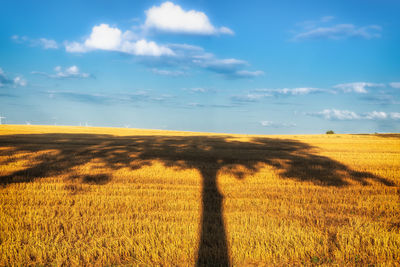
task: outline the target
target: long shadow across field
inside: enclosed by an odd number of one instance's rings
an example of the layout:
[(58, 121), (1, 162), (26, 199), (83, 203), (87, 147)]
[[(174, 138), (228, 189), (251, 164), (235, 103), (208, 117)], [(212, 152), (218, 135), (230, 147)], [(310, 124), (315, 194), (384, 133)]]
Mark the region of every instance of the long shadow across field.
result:
[[(279, 171), (281, 177), (295, 179), (301, 181), (309, 181), (322, 186), (347, 186), (346, 178), (368, 185), (368, 178), (389, 186), (394, 184), (387, 180), (367, 172), (360, 172), (352, 170), (343, 164), (324, 156), (317, 155), (314, 148), (307, 144), (295, 140), (257, 137), (248, 142), (235, 141), (228, 136), (135, 136), (121, 137), (109, 135), (75, 134), (22, 134), (16, 135), (0, 136), (0, 155), (4, 156), (24, 152), (43, 152), (51, 150), (52, 154), (38, 154), (36, 164), (4, 176), (0, 176), (0, 184), (6, 185), (12, 183), (30, 182), (41, 177), (48, 177), (70, 172), (73, 168), (93, 160), (101, 160), (107, 167), (115, 170), (126, 167), (137, 169), (150, 164), (152, 160), (158, 160), (168, 167), (187, 169), (192, 168), (197, 169), (202, 177), (202, 215), (197, 265), (229, 266), (230, 262), (223, 218), (223, 197), (217, 186), (217, 175), (222, 168), (229, 169), (238, 179), (242, 179), (247, 175), (256, 173), (265, 164), (272, 166)], [(107, 183), (111, 178), (108, 174), (79, 177), (82, 182), (101, 184)], [(10, 156), (0, 164), (4, 164), (19, 160)]]

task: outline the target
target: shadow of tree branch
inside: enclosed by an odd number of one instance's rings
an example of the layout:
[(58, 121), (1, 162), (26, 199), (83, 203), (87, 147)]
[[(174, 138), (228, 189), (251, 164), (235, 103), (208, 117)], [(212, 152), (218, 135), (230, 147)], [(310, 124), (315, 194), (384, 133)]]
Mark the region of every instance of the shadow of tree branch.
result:
[[(67, 174), (74, 168), (85, 164), (93, 160), (99, 160), (112, 170), (123, 168), (138, 169), (146, 165), (150, 165), (150, 161), (155, 160), (159, 161), (167, 167), (186, 169), (196, 168), (202, 176), (202, 214), (200, 236), (197, 261), (197, 266), (208, 265), (226, 266), (230, 265), (228, 249), (223, 218), (223, 197), (217, 186), (217, 175), (219, 170), (226, 167), (233, 168), (232, 174), (239, 179), (245, 178), (245, 173), (233, 170), (235, 166), (242, 166), (251, 174), (257, 173), (263, 164), (272, 166), (279, 171), (280, 177), (312, 182), (321, 186), (334, 186), (338, 187), (348, 185), (348, 179), (368, 186), (370, 179), (388, 186), (394, 186), (392, 182), (367, 172), (360, 172), (352, 170), (343, 164), (327, 157), (315, 154), (313, 147), (305, 143), (288, 139), (266, 138), (254, 138), (249, 142), (231, 141), (228, 136), (126, 136), (122, 137), (107, 135), (81, 134), (21, 134), (0, 136), (0, 156), (10, 156), (2, 164), (10, 163), (19, 159), (12, 159), (12, 155), (25, 152), (34, 153), (50, 150), (58, 152), (41, 159), (37, 163), (7, 175), (0, 176), (0, 184), (6, 185), (12, 183), (31, 182), (38, 178), (63, 174)], [(107, 174), (94, 174), (81, 177), (83, 183), (105, 184), (112, 178)]]

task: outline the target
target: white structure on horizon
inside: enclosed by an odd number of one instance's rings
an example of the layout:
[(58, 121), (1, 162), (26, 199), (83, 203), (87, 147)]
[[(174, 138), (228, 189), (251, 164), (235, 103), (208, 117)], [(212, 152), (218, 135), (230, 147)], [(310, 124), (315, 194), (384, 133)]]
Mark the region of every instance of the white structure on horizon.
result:
[(2, 119), (3, 119), (7, 118), (0, 115), (0, 126), (2, 123)]

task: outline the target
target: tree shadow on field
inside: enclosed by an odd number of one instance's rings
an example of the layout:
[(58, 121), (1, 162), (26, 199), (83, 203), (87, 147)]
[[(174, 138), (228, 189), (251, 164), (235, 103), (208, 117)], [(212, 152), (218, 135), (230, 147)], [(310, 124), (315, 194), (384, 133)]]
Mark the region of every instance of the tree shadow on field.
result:
[[(0, 156), (11, 156), (18, 153), (35, 153), (49, 151), (53, 151), (49, 157), (39, 153), (36, 159), (37, 163), (22, 170), (16, 171), (8, 175), (0, 176), (0, 183), (5, 186), (11, 183), (31, 182), (40, 177), (49, 177), (61, 174), (67, 174), (75, 167), (86, 164), (92, 160), (98, 160), (113, 170), (124, 168), (138, 169), (147, 165), (151, 165), (151, 160), (158, 160), (167, 167), (172, 167), (184, 169), (197, 169), (202, 177), (202, 210), (200, 236), (197, 261), (198, 266), (208, 265), (223, 266), (229, 266), (230, 262), (223, 217), (223, 197), (217, 185), (217, 174), (223, 168), (229, 169), (236, 178), (242, 179), (247, 175), (256, 174), (264, 163), (274, 167), (279, 173), (281, 178), (289, 178), (301, 181), (309, 181), (322, 186), (347, 186), (347, 180), (356, 181), (364, 185), (369, 185), (368, 179), (390, 186), (395, 185), (391, 182), (367, 172), (360, 172), (352, 170), (343, 164), (324, 156), (317, 155), (314, 148), (307, 144), (295, 140), (285, 139), (253, 137), (249, 142), (237, 141), (228, 136), (127, 136), (121, 137), (109, 135), (79, 134), (21, 134), (0, 136)], [(98, 184), (105, 184), (112, 178), (107, 174), (80, 176), (82, 182)], [(0, 165), (19, 160), (11, 157), (6, 158)]]

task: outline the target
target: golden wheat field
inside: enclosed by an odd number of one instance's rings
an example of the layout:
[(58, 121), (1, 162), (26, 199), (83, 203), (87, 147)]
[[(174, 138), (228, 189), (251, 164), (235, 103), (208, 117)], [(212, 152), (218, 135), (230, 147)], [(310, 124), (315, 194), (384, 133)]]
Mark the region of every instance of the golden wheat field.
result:
[(209, 265), (220, 266), (333, 265), (374, 265), (395, 266), (400, 264), (400, 135), (329, 135), (257, 136), (107, 128), (40, 126), (14, 126), (0, 125), (0, 266), (41, 265), (69, 266), (130, 265), (196, 266)]

